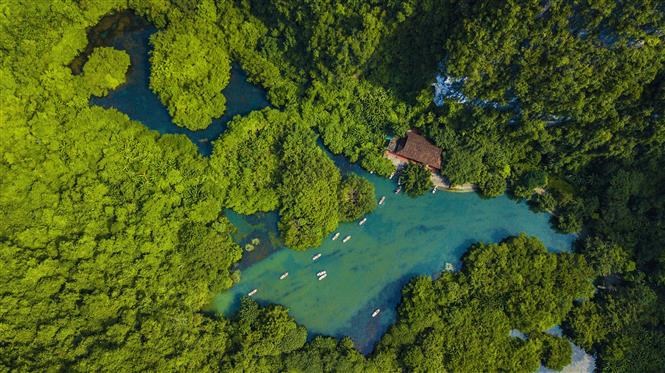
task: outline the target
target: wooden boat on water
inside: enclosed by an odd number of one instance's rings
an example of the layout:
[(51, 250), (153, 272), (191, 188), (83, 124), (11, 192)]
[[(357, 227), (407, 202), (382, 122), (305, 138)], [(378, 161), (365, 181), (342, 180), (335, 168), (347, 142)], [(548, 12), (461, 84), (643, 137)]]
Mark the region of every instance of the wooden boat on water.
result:
[(379, 201), (379, 205), (383, 205), (386, 199), (385, 195), (384, 197), (383, 195)]
[(247, 295), (250, 297), (254, 295), (258, 292), (258, 289), (254, 289), (250, 291)]
[(317, 254), (312, 257), (312, 261), (315, 261), (319, 259), (322, 255), (323, 254), (319, 253)]
[(339, 238), (340, 234), (338, 231), (333, 237), (332, 239), (333, 241)]
[(363, 226), (362, 225), (367, 221), (367, 218), (363, 218), (359, 223), (359, 225)]
[(379, 314), (381, 310), (378, 307), (377, 309), (373, 311), (372, 315), (372, 319), (373, 318), (379, 315)]
[(286, 272), (282, 274), (279, 279), (282, 280), (286, 278), (286, 276), (287, 278), (289, 274), (290, 273)]
[(343, 240), (342, 242), (344, 243), (348, 242), (351, 238), (350, 234), (349, 236), (346, 236)]

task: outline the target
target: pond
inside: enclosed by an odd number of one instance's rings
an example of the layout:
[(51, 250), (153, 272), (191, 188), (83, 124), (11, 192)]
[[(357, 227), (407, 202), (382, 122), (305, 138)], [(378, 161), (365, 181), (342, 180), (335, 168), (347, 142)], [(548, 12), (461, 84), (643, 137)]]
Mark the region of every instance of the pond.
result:
[[(230, 315), (236, 310), (241, 297), (254, 289), (259, 289), (253, 297), (262, 304), (277, 303), (286, 306), (295, 320), (307, 327), (311, 335), (350, 336), (359, 350), (368, 354), (396, 318), (396, 308), (401, 296), (401, 288), (415, 275), (437, 275), (448, 261), (459, 268), (461, 258), (471, 244), (479, 241), (496, 242), (521, 232), (538, 237), (552, 252), (569, 251), (574, 236), (555, 233), (550, 227), (548, 214), (536, 214), (524, 203), (518, 203), (505, 196), (485, 200), (474, 193), (454, 193), (442, 192), (411, 198), (403, 194), (394, 194), (395, 182), (366, 172), (355, 166), (347, 165), (340, 157), (333, 157), (343, 172), (354, 172), (369, 179), (375, 186), (378, 198), (386, 195), (386, 202), (368, 215), (366, 223), (361, 226), (356, 222), (341, 224), (337, 231), (341, 233), (337, 241), (328, 236), (320, 247), (304, 252), (298, 252), (283, 248), (278, 239), (276, 213), (262, 214), (248, 217), (229, 213), (230, 218), (239, 231), (236, 238), (243, 245), (258, 237), (260, 242), (254, 251), (245, 254), (241, 266), (241, 281), (233, 288), (217, 296), (211, 306), (214, 310)], [(327, 277), (321, 281), (317, 280), (317, 272), (327, 270)], [(371, 313), (378, 308), (382, 310), (374, 319)], [(317, 260), (312, 262), (312, 256), (319, 253), (323, 255)], [(290, 273), (284, 280), (278, 279), (285, 271)], [(341, 242), (345, 236), (352, 236), (348, 243)]]
[(80, 71), (80, 64), (85, 61), (93, 46), (111, 46), (117, 49), (124, 50), (130, 55), (131, 65), (128, 71), (125, 84), (101, 98), (93, 97), (90, 103), (107, 108), (114, 108), (126, 114), (131, 118), (162, 134), (184, 134), (196, 144), (202, 154), (207, 156), (212, 153), (212, 141), (218, 138), (226, 128), (225, 124), (235, 116), (246, 114), (254, 110), (258, 110), (269, 105), (264, 90), (248, 82), (246, 75), (237, 64), (233, 64), (229, 83), (222, 91), (227, 101), (225, 114), (211, 123), (205, 130), (192, 131), (174, 124), (166, 108), (149, 87), (150, 66), (149, 55), (151, 48), (149, 37), (158, 30), (138, 15), (127, 11), (104, 17), (88, 35), (90, 42), (88, 49), (72, 63), (72, 69), (75, 73)]

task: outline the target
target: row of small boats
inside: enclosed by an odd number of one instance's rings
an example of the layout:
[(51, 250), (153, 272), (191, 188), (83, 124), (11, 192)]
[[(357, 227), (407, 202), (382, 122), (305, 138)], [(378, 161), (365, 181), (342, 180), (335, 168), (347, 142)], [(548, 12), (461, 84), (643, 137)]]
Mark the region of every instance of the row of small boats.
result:
[[(316, 275), (319, 281), (325, 279), (327, 276), (327, 271), (323, 270), (324, 271), (318, 271)], [(247, 293), (247, 296), (251, 297), (255, 295), (258, 291), (258, 289), (256, 288), (251, 290), (251, 291)], [(283, 280), (287, 278), (289, 274), (289, 272), (284, 272), (279, 278), (279, 280)], [(316, 254), (320, 256), (322, 254)]]
[[(327, 277), (327, 271), (323, 270), (316, 273), (316, 278), (320, 281)], [(378, 307), (372, 312), (371, 317), (373, 318), (378, 316), (381, 311)], [(258, 289), (256, 288), (248, 292), (247, 296), (251, 297), (258, 293)], [(312, 261), (316, 261), (322, 257), (322, 253), (317, 253), (312, 257)], [(283, 280), (287, 278), (290, 272), (284, 272), (279, 278), (279, 280)], [(383, 205), (385, 203), (386, 197), (382, 196), (378, 203), (379, 205)], [(332, 238), (333, 241), (337, 240), (340, 237), (341, 233), (337, 232)], [(368, 220), (365, 216), (359, 223), (360, 226), (364, 225)], [(341, 241), (344, 243), (348, 242), (352, 236), (348, 235)], [(395, 193), (399, 193), (401, 190), (401, 186), (399, 186)], [(392, 177), (395, 175), (391, 175), (391, 179)]]
[[(340, 233), (338, 231), (333, 237), (332, 239), (333, 241), (338, 239), (340, 237)], [(344, 243), (348, 242), (351, 238), (350, 234), (341, 241)], [(361, 225), (365, 223), (363, 222), (362, 222)], [(366, 221), (366, 217), (364, 220)], [(314, 258), (313, 260), (315, 260)]]

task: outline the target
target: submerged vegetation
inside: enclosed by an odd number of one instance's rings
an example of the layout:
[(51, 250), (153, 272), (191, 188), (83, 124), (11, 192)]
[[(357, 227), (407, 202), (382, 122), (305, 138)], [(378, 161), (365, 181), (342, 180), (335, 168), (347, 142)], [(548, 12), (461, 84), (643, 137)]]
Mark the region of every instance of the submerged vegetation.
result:
[[(568, 337), (597, 356), (600, 370), (656, 372), (663, 368), (665, 289), (665, 72), (664, 9), (656, 1), (574, 3), (561, 0), (458, 3), (426, 0), (339, 3), (323, 1), (123, 1), (8, 1), (0, 15), (0, 136), (0, 263), (0, 368), (10, 370), (95, 370), (106, 369), (264, 371), (464, 371), (487, 370), (533, 371), (541, 362), (556, 370), (568, 361), (569, 350), (563, 340), (542, 333), (560, 323)], [(279, 210), (282, 239), (293, 250), (315, 246), (342, 221), (360, 217), (375, 205), (368, 182), (340, 172), (317, 143), (318, 134), (327, 148), (380, 175), (390, 175), (394, 167), (383, 157), (386, 135), (400, 136), (413, 126), (446, 151), (442, 172), (453, 184), (475, 183), (486, 196), (501, 194), (507, 185), (514, 196), (529, 199), (536, 208), (554, 212), (553, 222), (560, 230), (583, 233), (575, 254), (549, 254), (536, 239), (520, 236), (498, 244), (474, 244), (464, 259), (464, 270), (435, 279), (417, 277), (405, 289), (399, 319), (369, 358), (358, 353), (350, 340), (318, 337), (306, 343), (306, 330), (294, 322), (282, 306), (261, 307), (246, 298), (234, 319), (201, 312), (214, 293), (230, 287), (239, 278), (232, 268), (242, 254), (222, 209), (246, 213)], [(89, 100), (123, 84), (130, 61), (128, 54), (105, 45), (94, 48), (78, 76), (68, 67), (89, 44), (85, 33), (106, 15), (126, 10), (136, 12), (160, 29), (152, 38), (151, 86), (178, 125), (199, 130), (224, 113), (230, 61), (238, 61), (253, 82), (265, 88), (273, 107), (232, 120), (207, 159), (184, 136), (157, 135), (118, 111), (89, 105)], [(437, 74), (460, 79), (466, 102), (445, 99), (443, 106), (434, 106), (432, 83)], [(525, 341), (509, 336), (514, 328), (528, 335)]]

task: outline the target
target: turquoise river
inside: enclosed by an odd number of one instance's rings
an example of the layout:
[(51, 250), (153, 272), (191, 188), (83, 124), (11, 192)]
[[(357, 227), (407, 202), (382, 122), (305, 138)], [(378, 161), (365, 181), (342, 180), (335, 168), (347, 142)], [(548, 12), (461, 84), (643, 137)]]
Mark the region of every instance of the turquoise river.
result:
[[(241, 266), (241, 282), (215, 298), (212, 308), (229, 316), (237, 308), (240, 298), (255, 288), (259, 290), (253, 297), (261, 303), (278, 303), (288, 307), (291, 315), (314, 335), (350, 336), (361, 351), (368, 353), (395, 319), (402, 287), (413, 277), (419, 275), (436, 275), (443, 270), (446, 262), (452, 263), (459, 270), (460, 259), (471, 244), (478, 241), (497, 242), (509, 236), (523, 232), (538, 237), (552, 252), (569, 251), (574, 236), (559, 234), (552, 230), (549, 224), (549, 215), (533, 213), (525, 203), (518, 203), (504, 196), (484, 200), (474, 193), (458, 193), (440, 192), (416, 198), (394, 193), (395, 185), (393, 181), (369, 174), (354, 166), (342, 170), (358, 173), (372, 181), (375, 186), (378, 198), (386, 196), (385, 203), (367, 216), (367, 222), (361, 226), (356, 222), (340, 224), (337, 231), (342, 234), (334, 241), (328, 236), (320, 247), (302, 252), (298, 252), (281, 247), (277, 235), (277, 217), (275, 213), (251, 217), (230, 213), (231, 220), (238, 229), (237, 240), (243, 245), (257, 237), (261, 242), (258, 252), (246, 253)], [(327, 271), (327, 277), (321, 281), (317, 280), (317, 271)], [(372, 314), (377, 307), (382, 310), (374, 319)], [(341, 242), (345, 236), (352, 236), (348, 243)], [(284, 272), (290, 273), (283, 281), (279, 279)], [(323, 255), (314, 262), (312, 257), (319, 253)]]
[[(260, 241), (254, 251), (246, 253), (238, 267), (241, 271), (241, 281), (231, 289), (215, 297), (209, 308), (230, 315), (236, 308), (240, 298), (253, 289), (259, 289), (253, 298), (262, 303), (279, 303), (289, 308), (291, 315), (314, 335), (350, 336), (361, 351), (368, 353), (395, 319), (402, 286), (416, 275), (437, 275), (448, 261), (459, 269), (461, 256), (471, 244), (478, 241), (495, 242), (522, 232), (539, 237), (551, 251), (568, 251), (574, 236), (558, 234), (550, 228), (548, 215), (533, 213), (525, 203), (518, 203), (504, 196), (485, 200), (472, 192), (467, 194), (439, 192), (414, 199), (402, 194), (394, 194), (395, 181), (371, 175), (339, 157), (332, 157), (343, 173), (355, 172), (369, 179), (376, 186), (377, 198), (386, 195), (386, 203), (367, 216), (367, 222), (362, 226), (355, 222), (341, 224), (337, 230), (342, 234), (338, 240), (326, 239), (320, 247), (303, 252), (296, 252), (282, 247), (277, 234), (277, 213), (243, 216), (229, 212), (229, 217), (238, 230), (235, 237), (242, 246), (256, 238)], [(128, 82), (105, 97), (93, 99), (91, 103), (125, 112), (130, 117), (161, 133), (180, 133), (189, 137), (205, 156), (212, 152), (211, 141), (223, 134), (226, 122), (235, 114), (241, 115), (268, 105), (263, 91), (247, 82), (243, 72), (234, 65), (230, 85), (223, 91), (227, 99), (227, 114), (202, 131), (189, 131), (173, 125), (165, 108), (148, 88), (149, 70), (149, 36), (156, 30), (133, 14), (120, 14), (106, 21), (110, 28), (88, 36), (99, 45), (111, 45), (129, 52), (132, 64), (128, 76)], [(327, 270), (327, 279), (317, 281), (316, 272)], [(370, 315), (377, 307), (382, 310), (375, 319)], [(318, 261), (312, 261), (312, 255), (322, 253)], [(284, 280), (278, 279), (285, 271), (290, 273)], [(341, 239), (348, 235), (352, 238), (345, 244)], [(120, 32), (112, 32), (120, 24)]]

